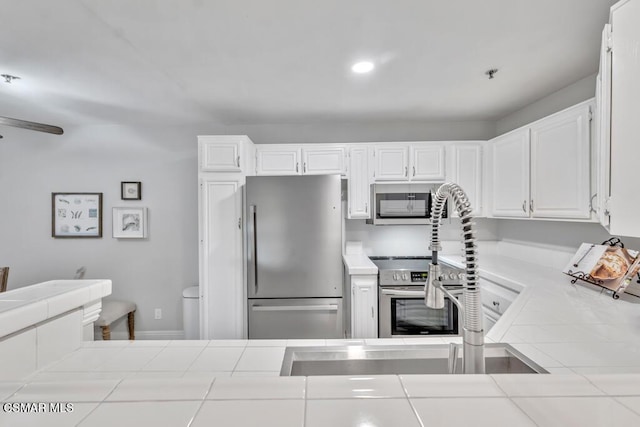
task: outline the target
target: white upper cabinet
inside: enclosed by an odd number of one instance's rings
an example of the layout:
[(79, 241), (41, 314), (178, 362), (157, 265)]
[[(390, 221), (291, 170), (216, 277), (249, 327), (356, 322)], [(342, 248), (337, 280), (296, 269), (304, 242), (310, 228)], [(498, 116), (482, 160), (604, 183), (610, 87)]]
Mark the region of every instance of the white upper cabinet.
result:
[(376, 146), (374, 149), (375, 181), (385, 181), (389, 180), (402, 181), (409, 179), (408, 173), (409, 163), (408, 148), (405, 144), (400, 146)]
[(610, 187), (611, 149), (611, 48), (611, 26), (606, 24), (602, 34), (602, 42), (599, 73), (597, 77), (596, 98), (596, 108), (597, 112), (595, 144), (594, 156), (596, 160), (596, 181), (597, 199), (596, 209), (600, 223), (608, 230), (610, 221), (609, 208)]
[(256, 147), (256, 175), (297, 175), (302, 173), (300, 158), (301, 158), (301, 150), (300, 146), (265, 145)]
[(428, 144), (430, 145), (411, 146), (411, 180), (444, 182), (445, 177), (445, 152), (444, 145), (440, 144)]
[(492, 215), (498, 217), (512, 217), (587, 220), (591, 218), (590, 202), (591, 198), (590, 151), (590, 119), (593, 103), (591, 99), (490, 141), (491, 157), (491, 185)]
[(346, 171), (346, 156), (344, 147), (336, 145), (289, 145), (280, 144), (276, 145), (257, 145), (256, 150), (256, 175), (267, 175), (338, 174), (344, 175)]
[(447, 155), (448, 163), (446, 180), (458, 184), (464, 190), (467, 195), (472, 207), (472, 215), (477, 216), (481, 216), (483, 212), (482, 202), (483, 174), (482, 161), (483, 143), (479, 142), (477, 143), (459, 143), (451, 144), (448, 148)]
[(496, 138), (490, 141), (492, 156), (492, 204), (491, 211), (494, 216), (513, 217), (529, 217), (529, 128), (517, 130)]
[(368, 168), (368, 152), (369, 148), (366, 146), (354, 146), (349, 149), (349, 163), (348, 186), (348, 207), (347, 218), (354, 219), (366, 219), (370, 218), (370, 182)]
[(638, 160), (640, 156), (640, 57), (638, 53), (640, 44), (640, 1), (621, 1), (611, 8), (611, 88), (610, 103), (611, 107), (610, 150), (610, 200), (609, 204), (610, 218), (610, 234), (640, 238), (640, 222), (638, 218), (640, 210), (640, 199), (637, 195)]
[(535, 218), (565, 218), (590, 219), (590, 123), (591, 105), (584, 103), (534, 123), (530, 128), (531, 142), (530, 150), (531, 160), (531, 193), (530, 204), (531, 216)]
[(246, 136), (198, 136), (200, 152), (200, 170), (203, 172), (241, 172), (243, 169), (245, 158), (243, 154), (243, 149), (246, 144), (250, 142)]
[(302, 148), (303, 163), (302, 174), (339, 174), (344, 175), (346, 172), (345, 151), (345, 147), (333, 147), (329, 146), (321, 147), (305, 147)]
[(426, 143), (418, 143), (390, 145), (381, 145), (375, 146), (373, 158), (375, 171), (374, 176), (375, 181), (409, 181), (432, 182), (444, 182), (445, 176), (445, 147), (443, 143), (424, 142)]

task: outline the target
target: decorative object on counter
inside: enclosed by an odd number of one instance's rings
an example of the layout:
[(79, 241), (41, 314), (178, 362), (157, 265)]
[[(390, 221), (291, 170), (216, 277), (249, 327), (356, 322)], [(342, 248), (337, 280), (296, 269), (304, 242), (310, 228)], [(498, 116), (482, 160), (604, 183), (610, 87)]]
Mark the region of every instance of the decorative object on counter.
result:
[(147, 208), (145, 207), (126, 208), (122, 207), (114, 207), (112, 212), (113, 216), (113, 229), (112, 233), (114, 238), (136, 238), (141, 239), (147, 237)]
[(52, 193), (52, 237), (57, 238), (102, 238), (102, 193)]
[(8, 281), (9, 267), (1, 267), (0, 270), (0, 293), (6, 291)]
[(141, 182), (121, 182), (121, 200), (141, 200)]
[(612, 298), (617, 299), (621, 293), (626, 292), (636, 296), (640, 296), (640, 288), (635, 284), (629, 287), (636, 276), (640, 279), (640, 252), (626, 249), (619, 238), (615, 237), (604, 242), (600, 245), (586, 243), (582, 243), (573, 258), (563, 272), (572, 277), (571, 283), (574, 284), (580, 280), (596, 285), (613, 292)]

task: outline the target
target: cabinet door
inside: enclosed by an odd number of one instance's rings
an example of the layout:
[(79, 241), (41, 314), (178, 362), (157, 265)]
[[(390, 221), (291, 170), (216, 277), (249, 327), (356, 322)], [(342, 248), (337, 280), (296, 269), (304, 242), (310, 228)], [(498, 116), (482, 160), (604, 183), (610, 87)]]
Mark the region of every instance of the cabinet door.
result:
[(375, 167), (375, 171), (374, 176), (376, 181), (397, 180), (404, 181), (408, 180), (408, 148), (405, 146), (389, 146), (385, 147), (375, 147), (374, 151)]
[(493, 216), (514, 217), (529, 217), (529, 129), (521, 129), (499, 137), (490, 141), (493, 167), (492, 178), (492, 212)]
[(430, 144), (427, 146), (415, 146), (411, 148), (411, 159), (412, 163), (411, 170), (411, 180), (422, 181), (430, 181), (443, 182), (445, 178), (445, 156), (444, 145), (440, 144)]
[(378, 338), (377, 288), (377, 276), (351, 276), (352, 294), (352, 338)]
[(327, 148), (305, 148), (302, 149), (303, 159), (303, 166), (302, 168), (303, 174), (345, 174), (346, 170), (345, 165), (345, 150), (343, 147)]
[(352, 147), (349, 151), (349, 165), (348, 188), (348, 213), (347, 217), (351, 219), (365, 219), (370, 218), (370, 186), (368, 170), (368, 147)]
[(284, 148), (260, 147), (256, 149), (256, 175), (296, 175), (301, 174), (300, 159), (300, 147)]
[(203, 180), (200, 185), (200, 281), (202, 292), (202, 298), (200, 306), (201, 320), (201, 339), (239, 339), (243, 337), (244, 323), (243, 285), (242, 221), (240, 181), (229, 180), (223, 181)]
[(640, 120), (639, 116), (640, 108), (640, 56), (638, 51), (640, 44), (640, 2), (636, 1), (619, 2), (612, 7), (611, 18), (612, 31), (611, 118), (611, 167), (610, 234), (619, 236), (640, 237), (640, 222), (637, 217), (640, 210), (640, 200), (637, 196), (638, 185), (637, 181), (638, 159), (640, 159)]
[(450, 151), (451, 157), (449, 166), (451, 171), (447, 170), (448, 180), (458, 184), (464, 190), (468, 197), (472, 207), (472, 215), (479, 216), (483, 213), (482, 206), (482, 145), (478, 144), (457, 144), (452, 146)]
[(590, 218), (590, 112), (591, 104), (584, 103), (548, 117), (531, 125), (531, 216), (537, 218), (567, 218), (586, 219)]
[(609, 24), (606, 24), (602, 34), (602, 42), (599, 72), (597, 80), (596, 99), (597, 105), (595, 147), (596, 168), (597, 210), (600, 223), (608, 229), (610, 220), (608, 204), (610, 193), (610, 171), (611, 166), (610, 162), (611, 148), (611, 28)]
[(206, 172), (241, 172), (240, 142), (203, 142), (201, 145), (201, 171)]

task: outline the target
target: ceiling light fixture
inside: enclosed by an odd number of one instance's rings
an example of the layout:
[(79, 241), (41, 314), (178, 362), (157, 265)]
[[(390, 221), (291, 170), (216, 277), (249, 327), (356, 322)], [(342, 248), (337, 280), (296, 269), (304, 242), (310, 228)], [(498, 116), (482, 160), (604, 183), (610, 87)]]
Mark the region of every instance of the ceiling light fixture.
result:
[(485, 72), (485, 75), (487, 75), (489, 79), (493, 79), (495, 75), (499, 70), (496, 68), (492, 68), (494, 69), (490, 69)]
[(361, 74), (371, 72), (374, 68), (374, 64), (371, 62), (367, 61), (363, 61), (357, 63), (353, 65), (351, 69), (355, 73)]
[(13, 80), (17, 80), (21, 78), (20, 77), (7, 74), (1, 74), (0, 76), (4, 78), (5, 79), (5, 83), (11, 84)]

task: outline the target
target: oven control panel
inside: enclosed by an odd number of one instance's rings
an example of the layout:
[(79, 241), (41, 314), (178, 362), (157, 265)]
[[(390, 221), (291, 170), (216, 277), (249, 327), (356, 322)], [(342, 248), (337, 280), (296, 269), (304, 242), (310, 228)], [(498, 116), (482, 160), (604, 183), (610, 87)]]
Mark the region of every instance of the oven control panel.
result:
[(410, 273), (411, 277), (411, 282), (414, 283), (426, 283), (428, 275), (428, 272), (412, 272)]
[[(428, 271), (389, 270), (379, 270), (379, 285), (383, 286), (404, 285), (409, 285), (413, 284), (417, 285), (421, 285), (425, 284), (428, 278)], [(443, 285), (454, 286), (463, 284), (465, 277), (463, 270), (441, 265), (441, 269)]]

